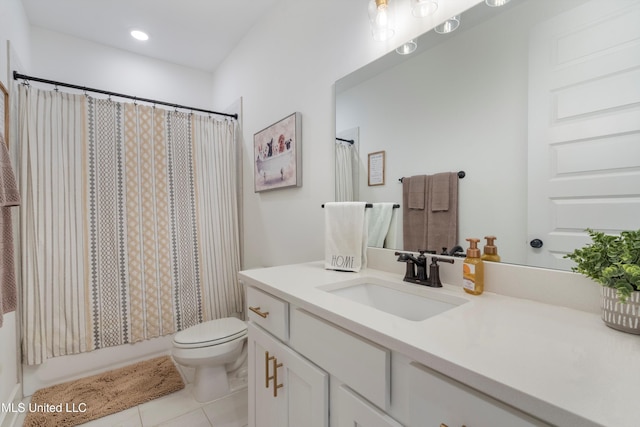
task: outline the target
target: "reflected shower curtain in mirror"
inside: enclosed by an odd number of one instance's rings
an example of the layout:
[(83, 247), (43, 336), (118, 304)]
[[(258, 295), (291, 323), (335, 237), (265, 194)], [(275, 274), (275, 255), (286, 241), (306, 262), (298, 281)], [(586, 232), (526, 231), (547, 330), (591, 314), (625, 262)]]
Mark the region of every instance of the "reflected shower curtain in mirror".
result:
[(38, 364), (51, 357), (89, 351), (170, 334), (206, 320), (227, 316), (243, 310), (243, 297), (236, 275), (239, 268), (239, 242), (238, 238), (235, 122), (210, 118), (152, 107), (20, 86), (19, 97), (20, 184), (24, 199), (21, 215), (21, 253), (23, 309), (23, 356), (26, 364)]
[(335, 172), (336, 182), (335, 186), (336, 190), (336, 202), (354, 201), (354, 180), (353, 176), (354, 170), (354, 163), (357, 159), (353, 145), (349, 144), (344, 144), (340, 142), (336, 142), (335, 151), (336, 159), (335, 163), (336, 167), (336, 174)]

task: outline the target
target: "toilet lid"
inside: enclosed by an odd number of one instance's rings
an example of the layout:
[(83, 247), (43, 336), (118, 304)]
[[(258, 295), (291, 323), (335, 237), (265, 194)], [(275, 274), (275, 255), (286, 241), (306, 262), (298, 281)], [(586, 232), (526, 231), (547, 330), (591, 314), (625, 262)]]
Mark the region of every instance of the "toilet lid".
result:
[(174, 342), (182, 347), (199, 347), (208, 346), (230, 341), (243, 336), (247, 334), (247, 327), (246, 323), (235, 317), (231, 317), (208, 321), (190, 327), (177, 333), (174, 337)]

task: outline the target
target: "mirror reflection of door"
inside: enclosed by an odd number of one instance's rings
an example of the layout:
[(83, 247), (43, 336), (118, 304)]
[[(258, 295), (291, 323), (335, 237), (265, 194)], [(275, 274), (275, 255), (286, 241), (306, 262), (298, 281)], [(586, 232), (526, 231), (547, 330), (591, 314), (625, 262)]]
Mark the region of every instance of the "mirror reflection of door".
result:
[(540, 239), (544, 243), (540, 249), (530, 248), (528, 265), (567, 269), (572, 264), (562, 256), (588, 242), (584, 229), (592, 228), (614, 233), (640, 227), (640, 83), (640, 2), (621, 0), (593, 0), (540, 24), (532, 30), (530, 39), (529, 130), (528, 196), (529, 240)]

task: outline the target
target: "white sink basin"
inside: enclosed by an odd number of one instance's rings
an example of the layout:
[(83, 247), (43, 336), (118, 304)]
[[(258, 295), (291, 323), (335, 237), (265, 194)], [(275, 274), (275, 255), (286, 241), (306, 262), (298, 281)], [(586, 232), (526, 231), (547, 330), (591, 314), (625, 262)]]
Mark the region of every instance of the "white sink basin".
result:
[[(364, 278), (338, 284), (322, 287), (327, 292), (405, 319), (415, 321), (421, 321), (456, 307), (468, 301), (467, 300), (439, 292), (433, 289), (418, 289), (406, 283), (406, 290), (405, 285), (388, 282), (375, 278)], [(425, 295), (428, 291), (429, 295)]]

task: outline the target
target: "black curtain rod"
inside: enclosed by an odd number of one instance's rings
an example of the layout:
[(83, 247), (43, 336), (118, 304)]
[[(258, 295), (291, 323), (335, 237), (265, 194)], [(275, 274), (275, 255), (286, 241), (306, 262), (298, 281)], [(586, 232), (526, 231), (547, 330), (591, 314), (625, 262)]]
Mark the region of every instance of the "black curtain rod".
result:
[[(372, 208), (373, 206), (373, 204), (371, 203), (366, 203), (365, 206), (365, 208)], [(394, 204), (393, 206), (393, 210), (394, 209), (400, 208), (400, 205), (398, 204)], [(320, 206), (323, 208), (326, 206), (323, 204)]]
[(196, 108), (150, 99), (137, 97), (129, 95), (87, 87), (66, 83), (29, 76), (21, 74), (14, 70), (13, 75), (14, 80), (22, 79), (28, 81), (33, 81), (58, 86), (81, 90), (87, 92), (91, 92), (128, 99), (167, 106), (193, 111), (224, 116), (233, 118), (237, 120), (239, 115), (235, 114), (230, 114)]
[[(466, 175), (467, 174), (463, 171), (459, 171), (457, 174), (458, 178), (461, 179), (465, 177)], [(399, 182), (403, 182), (404, 178), (405, 177), (398, 178)]]
[(346, 142), (350, 144), (354, 144), (355, 142), (356, 141), (352, 139), (350, 140), (336, 137), (335, 139), (339, 141)]

